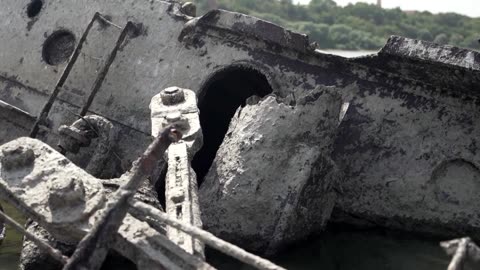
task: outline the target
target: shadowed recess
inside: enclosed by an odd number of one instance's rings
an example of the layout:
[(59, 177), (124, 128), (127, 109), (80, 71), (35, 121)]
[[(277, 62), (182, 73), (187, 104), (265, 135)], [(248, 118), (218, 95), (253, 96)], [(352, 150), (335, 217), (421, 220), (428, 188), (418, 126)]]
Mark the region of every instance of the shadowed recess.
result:
[(74, 34), (69, 31), (65, 30), (57, 30), (47, 38), (43, 46), (42, 55), (43, 59), (47, 64), (52, 65), (57, 65), (61, 64), (65, 62), (69, 59), (73, 52), (75, 48), (75, 38)]
[(264, 97), (273, 91), (266, 77), (255, 69), (235, 66), (223, 70), (215, 74), (204, 86), (199, 93), (199, 99), (200, 119), (202, 130), (204, 137), (204, 145), (200, 151), (196, 154), (192, 162), (192, 166), (196, 173), (199, 183), (202, 183), (205, 176), (209, 170), (228, 129), (230, 122), (236, 111), (240, 106), (244, 106), (247, 98), (254, 96)]
[(43, 1), (41, 0), (33, 0), (28, 4), (27, 9), (27, 14), (28, 18), (32, 18), (38, 15), (40, 12), (43, 6)]

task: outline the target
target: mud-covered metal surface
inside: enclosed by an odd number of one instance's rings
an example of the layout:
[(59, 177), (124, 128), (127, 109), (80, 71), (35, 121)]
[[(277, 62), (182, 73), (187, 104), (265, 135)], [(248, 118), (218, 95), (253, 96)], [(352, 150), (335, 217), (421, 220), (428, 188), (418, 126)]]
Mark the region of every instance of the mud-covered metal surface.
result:
[(339, 176), (335, 163), (330, 158), (339, 120), (342, 103), (340, 94), (333, 88), (321, 88), (298, 97), (296, 107), (277, 101), (274, 96), (268, 96), (256, 104), (247, 105), (237, 111), (231, 123), (225, 139), (200, 190), (200, 199), (205, 227), (225, 239), (233, 241), (243, 240), (242, 245), (249, 249), (262, 251), (273, 254), (284, 244), (303, 238), (315, 231), (320, 231), (329, 219), (335, 200), (334, 185)]
[[(480, 134), (478, 90), (480, 85), (479, 54), (473, 51), (397, 37), (392, 37), (378, 54), (354, 59), (322, 54), (309, 45), (308, 37), (255, 18), (226, 11), (214, 11), (201, 18), (191, 18), (192, 11), (185, 11), (180, 3), (165, 1), (116, 1), (112, 0), (46, 1), (38, 14), (31, 19), (25, 9), (29, 1), (5, 0), (0, 13), (5, 25), (0, 32), (0, 99), (17, 109), (0, 105), (0, 123), (9, 127), (8, 131), (0, 131), (0, 143), (28, 134), (29, 121), (38, 116), (65, 64), (60, 61), (49, 61), (43, 53), (46, 40), (51, 51), (61, 47), (50, 44), (59, 30), (73, 34), (76, 43), (94, 12), (101, 12), (117, 25), (123, 25), (130, 20), (137, 24), (136, 36), (122, 45), (102, 87), (89, 108), (89, 112), (107, 118), (118, 130), (118, 141), (111, 153), (112, 166), (119, 175), (127, 170), (130, 164), (152, 140), (149, 104), (152, 97), (161, 90), (174, 84), (198, 93), (200, 104), (214, 81), (231, 72), (250, 69), (263, 75), (272, 92), (288, 104), (294, 104), (298, 97), (321, 86), (333, 86), (349, 108), (335, 138), (331, 158), (344, 175), (336, 181), (337, 198), (332, 220), (368, 226), (383, 226), (410, 231), (449, 235), (463, 233), (477, 236), (480, 228), (479, 204), (475, 196), (480, 190), (480, 156), (477, 139)], [(56, 148), (59, 138), (57, 130), (62, 125), (69, 125), (79, 119), (78, 114), (86, 102), (97, 73), (119, 34), (118, 28), (98, 23), (89, 35), (78, 61), (48, 116), (48, 126), (40, 131), (39, 138)], [(96, 144), (77, 155), (77, 160), (91, 160)], [(303, 218), (316, 211), (315, 206), (294, 213)], [(251, 234), (236, 234), (236, 242), (247, 242)], [(4, 117), (3, 111), (13, 112), (14, 116)], [(212, 104), (226, 98), (219, 94)], [(257, 121), (264, 116), (258, 115), (248, 121)], [(263, 219), (248, 221), (261, 225)], [(306, 117), (315, 110), (306, 110)], [(309, 169), (318, 169), (313, 162)], [(245, 98), (238, 103), (245, 104)]]
[(362, 75), (372, 81), (369, 87), (360, 85), (359, 95), (354, 98), (336, 143), (335, 158), (343, 167), (345, 175), (336, 209), (340, 220), (350, 222), (364, 221), (370, 225), (378, 225), (428, 233), (453, 234), (469, 233), (477, 236), (480, 219), (476, 210), (479, 206), (476, 197), (480, 190), (478, 140), (480, 133), (478, 118), (478, 99), (475, 90), (479, 85), (478, 53), (448, 46), (443, 46), (396, 37), (392, 37), (378, 56), (355, 59), (350, 61), (368, 66), (371, 72)]

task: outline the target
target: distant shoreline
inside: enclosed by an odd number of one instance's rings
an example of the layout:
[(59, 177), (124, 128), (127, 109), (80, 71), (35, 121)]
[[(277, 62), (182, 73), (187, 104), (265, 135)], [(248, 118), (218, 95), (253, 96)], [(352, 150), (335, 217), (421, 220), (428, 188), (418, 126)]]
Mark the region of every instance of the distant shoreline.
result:
[(316, 50), (321, 53), (328, 54), (336, 55), (348, 58), (352, 58), (357, 57), (369, 55), (378, 53), (378, 50), (342, 50), (330, 49), (332, 50), (326, 49), (328, 50)]

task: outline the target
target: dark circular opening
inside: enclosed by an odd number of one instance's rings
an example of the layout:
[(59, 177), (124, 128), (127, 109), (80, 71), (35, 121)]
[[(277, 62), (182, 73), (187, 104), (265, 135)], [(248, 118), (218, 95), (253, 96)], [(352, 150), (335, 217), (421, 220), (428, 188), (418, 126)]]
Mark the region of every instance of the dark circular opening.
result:
[(218, 150), (228, 130), (230, 122), (236, 111), (239, 107), (245, 105), (247, 98), (255, 95), (261, 97), (265, 96), (272, 93), (272, 89), (265, 75), (252, 68), (234, 66), (217, 73), (207, 83), (200, 92), (199, 98), (200, 120), (204, 137), (204, 143), (202, 148), (195, 156), (192, 162), (192, 166), (196, 173), (199, 183), (202, 183), (212, 164)]
[(45, 42), (43, 46), (42, 55), (43, 59), (47, 64), (52, 65), (57, 65), (66, 62), (69, 58), (73, 52), (75, 48), (75, 36), (71, 32), (64, 30), (58, 30), (49, 36)]
[(43, 5), (43, 1), (41, 0), (33, 0), (28, 4), (27, 9), (27, 16), (30, 18), (32, 18), (36, 16), (40, 13), (41, 10)]

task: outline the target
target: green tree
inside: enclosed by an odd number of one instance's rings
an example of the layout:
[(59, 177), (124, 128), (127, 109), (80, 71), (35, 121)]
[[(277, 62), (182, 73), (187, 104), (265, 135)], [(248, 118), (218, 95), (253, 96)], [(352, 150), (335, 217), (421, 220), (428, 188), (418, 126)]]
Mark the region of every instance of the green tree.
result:
[(431, 32), (429, 30), (425, 29), (422, 29), (418, 31), (418, 37), (417, 35), (418, 39), (419, 39), (427, 41), (431, 41), (433, 40), (433, 36)]
[(197, 5), (199, 14), (203, 14), (217, 4), (219, 8), (249, 14), (304, 33), (308, 34), (312, 40), (318, 41), (322, 48), (349, 49), (377, 49), (381, 47), (390, 35), (398, 35), (446, 44), (450, 44), (479, 50), (479, 45), (477, 41), (480, 37), (480, 18), (471, 18), (454, 13), (434, 14), (427, 12), (418, 12), (413, 15), (404, 12), (398, 8), (394, 9), (383, 9), (371, 4), (359, 3), (343, 7), (339, 6), (332, 0), (313, 0), (307, 5), (294, 5), (291, 0), (194, 0)]
[(449, 39), (447, 35), (443, 33), (442, 33), (438, 35), (437, 35), (434, 40), (433, 42), (438, 44), (443, 45), (448, 43)]

